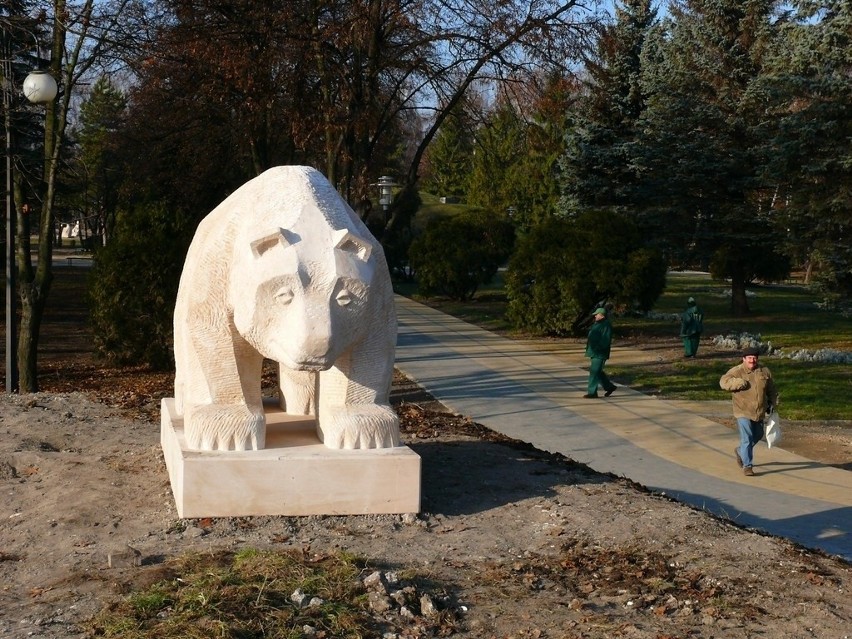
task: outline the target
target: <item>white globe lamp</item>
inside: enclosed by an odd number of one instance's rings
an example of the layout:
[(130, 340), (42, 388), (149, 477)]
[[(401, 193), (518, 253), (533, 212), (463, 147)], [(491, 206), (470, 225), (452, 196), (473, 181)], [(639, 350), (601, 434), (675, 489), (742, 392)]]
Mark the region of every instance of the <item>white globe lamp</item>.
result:
[(47, 71), (41, 70), (33, 70), (26, 78), (23, 84), (23, 95), (32, 103), (46, 103), (50, 102), (56, 97), (58, 89), (56, 81)]

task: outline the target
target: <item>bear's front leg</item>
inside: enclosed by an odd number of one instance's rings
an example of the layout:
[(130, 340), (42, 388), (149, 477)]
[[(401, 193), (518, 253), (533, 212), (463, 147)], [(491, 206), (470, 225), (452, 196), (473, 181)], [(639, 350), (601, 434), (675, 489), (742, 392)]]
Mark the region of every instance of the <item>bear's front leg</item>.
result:
[(264, 449), (265, 444), (266, 422), (262, 407), (259, 412), (250, 410), (246, 405), (209, 404), (187, 407), (184, 414), (184, 433), (189, 449), (210, 451), (219, 450), (224, 451), (231, 450), (239, 451)]

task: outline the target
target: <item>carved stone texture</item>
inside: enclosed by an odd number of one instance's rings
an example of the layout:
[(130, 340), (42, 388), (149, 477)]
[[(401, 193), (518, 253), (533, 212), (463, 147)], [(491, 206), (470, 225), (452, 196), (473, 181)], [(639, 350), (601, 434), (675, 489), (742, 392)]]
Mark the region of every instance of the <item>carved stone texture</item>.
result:
[(289, 414), (316, 416), (318, 438), (331, 449), (387, 448), (399, 445), (399, 422), (388, 401), (393, 369), (397, 325), (389, 273), (381, 246), (322, 174), (310, 167), (284, 166), (272, 168), (243, 185), (217, 207), (200, 223), (189, 250), (181, 279), (174, 316), (176, 369), (175, 400), (177, 414), (182, 415), (187, 446), (196, 450), (245, 450), (265, 448), (265, 421), (260, 382), (263, 358), (279, 363), (280, 406)]

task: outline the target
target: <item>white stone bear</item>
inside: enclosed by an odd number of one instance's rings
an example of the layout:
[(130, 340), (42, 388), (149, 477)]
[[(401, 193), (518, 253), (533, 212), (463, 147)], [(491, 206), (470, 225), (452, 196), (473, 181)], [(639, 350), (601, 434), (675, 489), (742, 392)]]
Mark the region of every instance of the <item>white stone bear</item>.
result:
[(399, 420), (387, 401), (392, 379), (397, 327), (391, 281), (381, 246), (323, 175), (310, 167), (283, 166), (270, 169), (242, 186), (218, 206), (200, 224), (189, 249), (179, 287), (174, 318), (176, 372), (175, 409), (183, 418), (187, 447), (199, 450), (235, 450), (262, 449), (265, 444), (265, 419), (261, 397), (261, 374), (263, 357), (279, 363), (280, 403), (288, 414), (315, 415), (319, 439), (332, 449), (385, 448), (399, 445)]

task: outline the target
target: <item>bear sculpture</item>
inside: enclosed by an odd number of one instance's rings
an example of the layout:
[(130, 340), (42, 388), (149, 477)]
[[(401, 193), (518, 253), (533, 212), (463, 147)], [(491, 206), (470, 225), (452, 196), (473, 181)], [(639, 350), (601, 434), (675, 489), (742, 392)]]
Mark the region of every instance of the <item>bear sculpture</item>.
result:
[(272, 168), (243, 185), (206, 216), (198, 228), (188, 252), (179, 287), (174, 318), (176, 374), (175, 410), (183, 419), (187, 447), (196, 450), (257, 450), (265, 447), (266, 422), (261, 393), (261, 376), (264, 357), (278, 364), (279, 404), (287, 414), (315, 416), (319, 440), (332, 449), (387, 448), (399, 445), (399, 420), (387, 401), (392, 379), (397, 326), (390, 276), (380, 244), (322, 174), (310, 167), (284, 166)]

